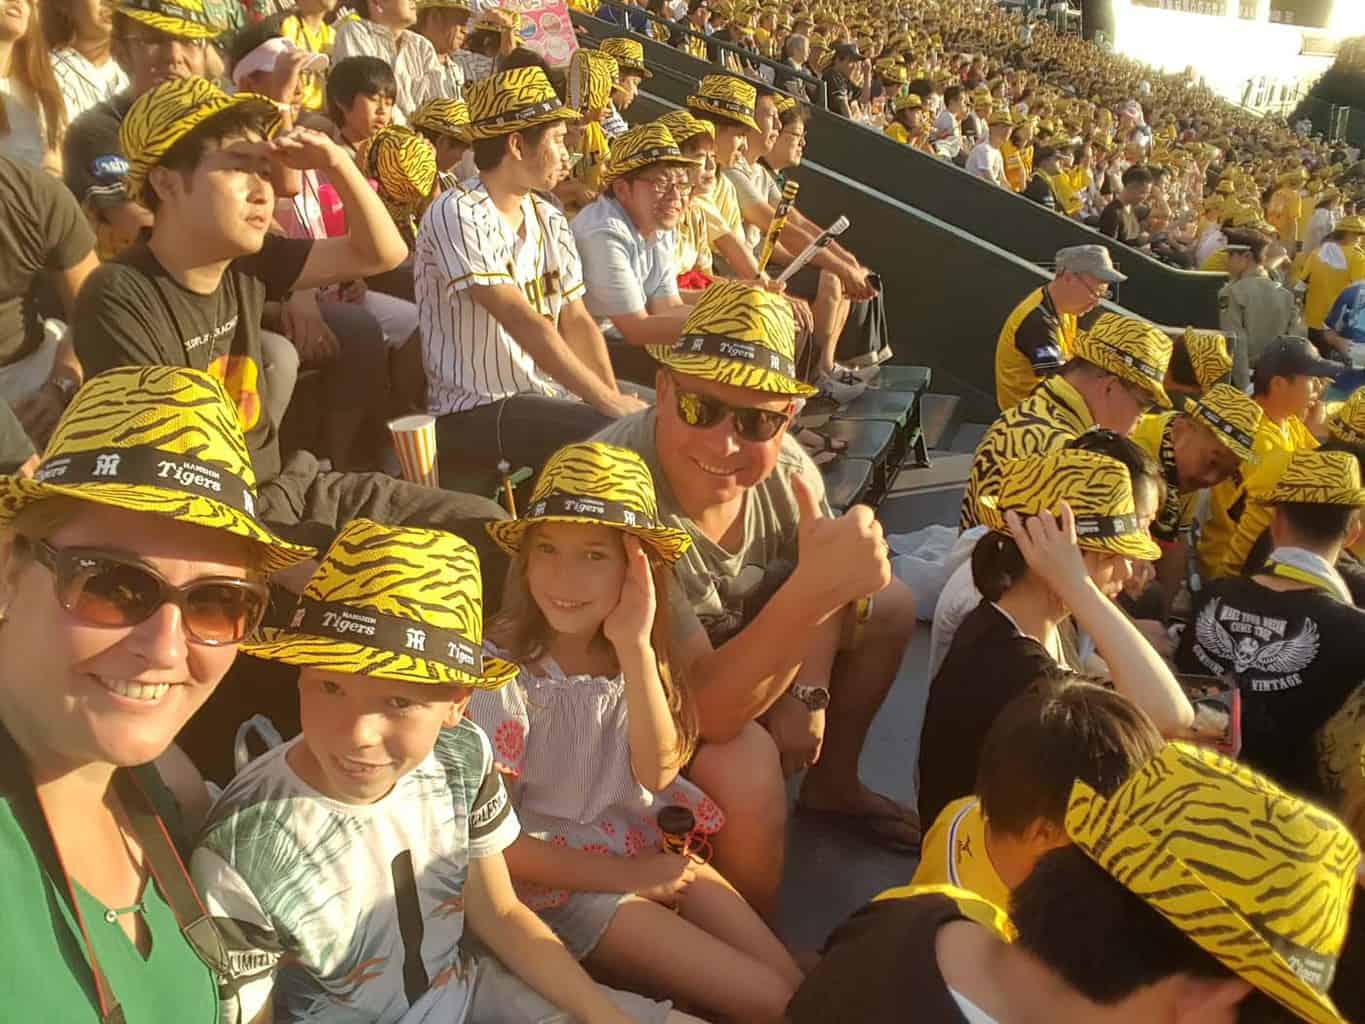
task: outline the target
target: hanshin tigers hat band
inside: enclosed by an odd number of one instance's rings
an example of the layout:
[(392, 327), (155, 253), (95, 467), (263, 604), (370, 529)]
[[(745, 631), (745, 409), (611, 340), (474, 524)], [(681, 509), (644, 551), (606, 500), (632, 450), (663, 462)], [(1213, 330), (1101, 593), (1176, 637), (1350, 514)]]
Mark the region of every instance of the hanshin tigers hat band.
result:
[(704, 334), (684, 334), (673, 347), (673, 351), (680, 355), (709, 355), (750, 364), (793, 378), (797, 376), (795, 361), (781, 353), (751, 342), (741, 341), (720, 335)]
[(39, 483), (59, 483), (67, 486), (94, 483), (137, 485), (151, 485), (163, 490), (172, 490), (212, 499), (249, 516), (255, 516), (255, 490), (242, 478), (219, 466), (213, 466), (190, 457), (148, 447), (108, 448), (59, 455), (43, 461), (32, 478)]
[(302, 597), (289, 626), (289, 631), (294, 634), (362, 643), (368, 647), (403, 655), (413, 655), (443, 664), (458, 671), (482, 675), (485, 667), (481, 646), (459, 632), (387, 614), (371, 609)]

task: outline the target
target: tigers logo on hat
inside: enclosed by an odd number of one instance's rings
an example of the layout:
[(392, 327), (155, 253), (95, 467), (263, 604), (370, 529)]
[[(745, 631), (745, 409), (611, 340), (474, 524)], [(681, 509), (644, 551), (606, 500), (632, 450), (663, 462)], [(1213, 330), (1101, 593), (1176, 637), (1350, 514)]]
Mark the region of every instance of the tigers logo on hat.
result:
[(1077, 543), (1081, 548), (1117, 554), (1143, 561), (1158, 561), (1163, 553), (1137, 518), (1129, 470), (1115, 459), (1088, 450), (1064, 449), (1051, 454), (1005, 461), (995, 493), (979, 496), (980, 520), (992, 530), (1009, 533), (1005, 513), (1012, 510), (1025, 518), (1045, 512), (1056, 513), (1063, 500), (1068, 503), (1074, 513)]
[(0, 478), (0, 525), (11, 523), (32, 502), (59, 496), (160, 516), (240, 536), (261, 546), (266, 555), (263, 569), (272, 573), (315, 555), (313, 549), (281, 541), (258, 519), (256, 479), (235, 404), (219, 379), (197, 370), (166, 366), (141, 366), (113, 369), (90, 379), (78, 391), (58, 423), (32, 479), (14, 476)]
[(604, 186), (608, 186), (619, 178), (655, 164), (688, 167), (698, 165), (699, 159), (683, 155), (669, 130), (657, 121), (631, 128), (612, 142), (610, 155), (602, 179)]
[(599, 442), (583, 442), (562, 447), (546, 462), (524, 514), (517, 519), (497, 521), (484, 524), (492, 539), (509, 554), (516, 555), (526, 530), (540, 522), (590, 523), (612, 527), (633, 534), (663, 562), (672, 566), (692, 544), (688, 532), (659, 525), (653, 477), (640, 456), (631, 450)]
[(1236, 975), (1311, 1024), (1346, 1024), (1327, 994), (1346, 935), (1360, 852), (1349, 831), (1327, 812), (1286, 793), (1265, 778), (1209, 750), (1172, 741), (1107, 799), (1082, 782), (1074, 783), (1065, 819), (1067, 834), (1088, 857)]
[(434, 98), (422, 104), (410, 119), (409, 124), (415, 129), (423, 129), (452, 137), (460, 141), (467, 141), (467, 132), (470, 120), (469, 109), (464, 101), (445, 98)]
[(760, 131), (754, 118), (757, 95), (754, 85), (730, 75), (712, 74), (704, 77), (697, 92), (687, 97), (686, 106), (744, 126), (754, 131)]
[(580, 48), (575, 51), (570, 61), (567, 78), (568, 105), (583, 114), (604, 111), (610, 102), (612, 90), (619, 76), (619, 65), (615, 58), (599, 51)]
[(1348, 452), (1326, 452), (1314, 449), (1298, 449), (1284, 457), (1284, 467), (1272, 487), (1265, 491), (1251, 494), (1252, 500), (1269, 505), (1292, 503), (1336, 505), (1356, 508), (1365, 507), (1365, 490), (1362, 486), (1358, 459)]
[(715, 134), (715, 126), (713, 122), (696, 118), (686, 109), (676, 109), (660, 117), (654, 122), (667, 128), (679, 147), (699, 135), (706, 135), (714, 140)]
[(483, 609), (480, 563), (475, 549), (461, 537), (443, 530), (384, 526), (366, 519), (355, 519), (342, 530), (307, 585), (288, 627), (263, 629), (264, 640), (243, 644), (243, 650), (257, 657), (303, 667), (412, 683), (451, 684), (494, 691), (516, 676), (517, 666), (483, 652)]
[(409, 127), (390, 125), (380, 130), (372, 137), (366, 159), (369, 175), (379, 182), (381, 196), (386, 202), (404, 209), (411, 209), (430, 197), (436, 180), (437, 166), (435, 148), (429, 140)]
[(557, 120), (580, 120), (580, 114), (562, 104), (542, 68), (529, 66), (505, 70), (473, 84), (467, 91), (467, 101), (470, 118), (468, 135), (471, 140), (491, 138), (520, 131)]
[(1329, 418), (1327, 424), (1328, 435), (1333, 439), (1357, 446), (1365, 447), (1365, 387), (1356, 389)]
[(638, 41), (622, 37), (610, 37), (602, 40), (599, 46), (600, 51), (615, 58), (621, 71), (638, 74), (647, 79), (653, 76), (645, 64), (643, 45)]
[(740, 281), (718, 281), (706, 289), (688, 316), (679, 341), (669, 346), (650, 346), (648, 350), (658, 362), (684, 374), (760, 392), (811, 398), (819, 390), (797, 379), (795, 359), (795, 324), (790, 305), (782, 296)]
[(274, 137), (280, 126), (280, 114), (273, 101), (254, 93), (236, 93), (230, 96), (204, 77), (167, 80), (146, 93), (133, 103), (119, 130), (120, 145), (129, 164), (126, 180), (127, 197), (136, 201), (142, 196), (148, 174), (175, 144), (200, 125), (219, 114), (240, 107), (249, 107), (260, 110), (266, 138)]
[(1172, 404), (1162, 385), (1172, 353), (1172, 341), (1166, 334), (1147, 322), (1119, 314), (1106, 313), (1096, 319), (1090, 329), (1079, 333), (1074, 345), (1073, 354), (1141, 388), (1157, 404), (1164, 408), (1171, 408)]
[(1190, 416), (1210, 429), (1220, 441), (1244, 463), (1252, 457), (1255, 437), (1264, 415), (1261, 406), (1236, 388), (1226, 384), (1215, 384), (1187, 411)]
[(218, 37), (227, 31), (227, 26), (214, 23), (204, 9), (202, 0), (116, 0), (114, 7), (115, 11), (166, 35), (187, 39), (210, 39)]

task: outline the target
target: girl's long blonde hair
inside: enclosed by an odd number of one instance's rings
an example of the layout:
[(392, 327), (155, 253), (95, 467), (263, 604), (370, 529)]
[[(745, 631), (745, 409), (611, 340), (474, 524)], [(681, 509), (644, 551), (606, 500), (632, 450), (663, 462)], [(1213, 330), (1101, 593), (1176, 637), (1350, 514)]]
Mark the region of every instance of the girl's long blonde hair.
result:
[[(58, 148), (67, 123), (66, 106), (51, 62), (43, 23), (35, 0), (31, 7), (29, 24), (22, 37), (14, 42), (6, 75), (18, 85), (17, 93), (33, 103), (41, 113), (45, 145), (50, 151)], [(12, 129), (4, 101), (0, 98), (0, 137), (7, 136)]]
[[(674, 662), (670, 598), (674, 582), (671, 568), (658, 559), (647, 544), (642, 544), (648, 558), (656, 597), (656, 611), (651, 631), (651, 644), (657, 660), (659, 675), (678, 737), (672, 756), (675, 768), (686, 764), (696, 749), (699, 731), (697, 710), (682, 668)], [(488, 635), (505, 653), (506, 657), (520, 664), (530, 663), (545, 654), (552, 638), (552, 630), (530, 591), (527, 573), (530, 545), (536, 526), (523, 533), (519, 549), (510, 566), (500, 611), (489, 624)]]

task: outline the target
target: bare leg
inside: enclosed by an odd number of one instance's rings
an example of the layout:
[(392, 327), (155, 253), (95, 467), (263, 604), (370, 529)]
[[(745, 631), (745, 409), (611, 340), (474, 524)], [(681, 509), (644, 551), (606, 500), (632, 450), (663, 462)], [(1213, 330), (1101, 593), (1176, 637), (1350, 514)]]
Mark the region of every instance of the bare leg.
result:
[(724, 744), (703, 744), (688, 769), (688, 777), (708, 794), (726, 814), (726, 824), (712, 840), (714, 866), (765, 920), (774, 920), (785, 859), (787, 797), (777, 748), (767, 731), (755, 723), (748, 723), (736, 738)]
[(693, 883), (686, 889), (679, 903), (679, 911), (685, 920), (692, 922), (727, 945), (764, 963), (788, 980), (795, 989), (805, 976), (786, 948), (772, 931), (729, 883), (709, 865), (700, 865)]
[(818, 348), (820, 372), (829, 372), (834, 368), (836, 343), (842, 331), (842, 320), (847, 318), (846, 307), (840, 319), (840, 307), (845, 305), (842, 282), (832, 273), (823, 270), (819, 275), (816, 295), (812, 305), (815, 324), (813, 343)]
[(633, 896), (622, 903), (607, 930), (586, 962), (592, 973), (615, 987), (646, 990), (737, 1022), (780, 1022), (796, 986), (793, 981), (758, 959), (728, 945), (662, 905)]

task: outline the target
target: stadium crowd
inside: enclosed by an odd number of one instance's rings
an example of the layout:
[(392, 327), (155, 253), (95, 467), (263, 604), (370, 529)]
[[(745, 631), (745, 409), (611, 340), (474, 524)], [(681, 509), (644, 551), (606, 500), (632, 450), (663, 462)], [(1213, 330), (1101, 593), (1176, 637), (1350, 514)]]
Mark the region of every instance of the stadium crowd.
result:
[[(1189, 76), (1164, 76), (990, 4), (919, 2), (754, 6), (720, 0), (570, 4), (619, 28), (554, 68), (524, 45), (516, 10), (455, 0), (112, 0), (0, 0), (0, 900), (13, 924), (0, 990), (15, 1019), (72, 1022), (673, 1022), (1349, 1021), (1365, 1013), (1357, 882), (1365, 827), (1364, 392), (1329, 393), (1365, 345), (1365, 239), (1343, 152), (1222, 103)], [(1176, 265), (1226, 272), (1221, 328), (1167, 331), (1103, 303), (1125, 274), (1104, 245), (1071, 246), (1003, 323), (993, 355), (999, 414), (976, 450), (941, 593), (930, 604), (899, 580), (873, 508), (832, 509), (823, 480), (848, 446), (798, 414), (857, 401), (893, 357), (883, 293), (903, 268), (869, 268), (791, 200), (813, 103)], [(815, 817), (906, 858), (906, 884), (875, 896), (815, 950), (789, 950), (775, 932), (791, 814)], [(914, 807), (865, 786), (858, 767), (869, 730), (899, 674), (918, 620), (933, 621)], [(652, 74), (641, 36), (711, 63), (682, 107), (645, 121), (634, 102)], [(416, 463), (396, 455), (385, 425), (420, 418)]]

